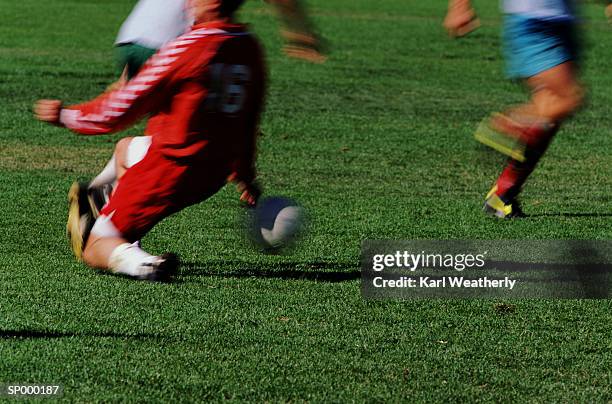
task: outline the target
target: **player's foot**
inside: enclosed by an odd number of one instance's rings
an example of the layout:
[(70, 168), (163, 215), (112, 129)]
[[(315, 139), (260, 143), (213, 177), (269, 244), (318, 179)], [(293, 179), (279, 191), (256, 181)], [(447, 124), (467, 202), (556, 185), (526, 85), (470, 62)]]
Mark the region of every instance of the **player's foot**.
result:
[(142, 265), (150, 266), (151, 271), (148, 274), (137, 277), (137, 279), (146, 280), (156, 282), (168, 282), (172, 281), (177, 272), (179, 264), (179, 260), (177, 255), (173, 253), (166, 253), (159, 257), (156, 257), (155, 261), (151, 263), (143, 264)]
[(71, 244), (71, 248), (77, 260), (81, 261), (83, 251), (89, 237), (90, 232), (93, 226), (95, 219), (88, 200), (88, 189), (87, 184), (75, 182), (71, 187), (68, 194), (69, 206), (69, 213), (66, 228), (67, 235)]
[(87, 193), (88, 201), (95, 220), (100, 214), (100, 212), (109, 200), (113, 190), (112, 184), (105, 184), (100, 186), (94, 187), (88, 186)]
[(525, 144), (521, 139), (526, 127), (504, 114), (496, 113), (490, 117), (481, 122), (474, 135), (476, 140), (520, 162), (525, 162)]
[(504, 199), (497, 195), (497, 186), (494, 186), (487, 195), (484, 203), (483, 210), (486, 214), (503, 219), (508, 219), (521, 217), (525, 216), (517, 200), (516, 199), (506, 202)]

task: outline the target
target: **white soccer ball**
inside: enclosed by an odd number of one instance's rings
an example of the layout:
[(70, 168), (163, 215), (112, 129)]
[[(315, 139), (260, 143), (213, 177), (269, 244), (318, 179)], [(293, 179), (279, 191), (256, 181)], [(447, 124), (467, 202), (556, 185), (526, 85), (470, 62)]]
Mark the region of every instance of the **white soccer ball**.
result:
[(259, 247), (270, 252), (276, 252), (293, 244), (296, 239), (302, 230), (304, 225), (304, 218), (303, 209), (294, 201), (290, 199), (281, 197), (269, 197), (259, 201), (252, 214), (250, 231), (253, 239)]

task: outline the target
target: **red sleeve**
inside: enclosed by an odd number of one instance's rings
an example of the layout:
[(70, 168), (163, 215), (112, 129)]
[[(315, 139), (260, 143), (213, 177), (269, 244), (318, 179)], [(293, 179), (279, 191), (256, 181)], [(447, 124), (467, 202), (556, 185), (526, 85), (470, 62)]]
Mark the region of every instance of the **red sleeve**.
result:
[(165, 98), (166, 92), (170, 87), (172, 75), (182, 63), (179, 57), (194, 41), (189, 38), (182, 38), (166, 46), (153, 56), (149, 60), (135, 77), (118, 90), (103, 94), (91, 101), (63, 109), (60, 114), (60, 123), (66, 127), (80, 134), (91, 135), (113, 133), (131, 125), (149, 113), (154, 112), (158, 106)]
[(255, 63), (251, 66), (254, 72), (252, 93), (250, 102), (251, 106), (246, 123), (247, 137), (241, 154), (235, 162), (233, 167), (237, 180), (249, 183), (253, 181), (256, 177), (256, 166), (257, 142), (260, 135), (260, 130), (259, 126), (262, 110), (265, 103), (265, 96), (267, 80), (266, 69), (260, 47), (255, 41), (251, 48), (256, 50), (252, 59)]

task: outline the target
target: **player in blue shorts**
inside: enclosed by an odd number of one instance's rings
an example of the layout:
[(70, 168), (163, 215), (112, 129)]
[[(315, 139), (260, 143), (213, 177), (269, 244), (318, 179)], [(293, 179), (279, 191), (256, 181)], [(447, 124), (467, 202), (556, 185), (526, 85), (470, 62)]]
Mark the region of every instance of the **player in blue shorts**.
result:
[[(504, 14), (503, 33), (504, 50), (509, 78), (524, 80), (531, 93), (529, 101), (500, 113), (495, 113), (480, 125), (475, 135), (477, 140), (509, 156), (507, 165), (486, 197), (484, 211), (500, 218), (510, 218), (522, 215), (517, 198), (525, 182), (534, 169), (563, 122), (577, 111), (583, 102), (584, 90), (578, 78), (579, 49), (576, 12), (573, 0), (502, 0), (502, 6)], [(451, 36), (461, 36), (470, 22), (476, 18), (470, 0), (450, 0), (448, 12), (444, 24)]]

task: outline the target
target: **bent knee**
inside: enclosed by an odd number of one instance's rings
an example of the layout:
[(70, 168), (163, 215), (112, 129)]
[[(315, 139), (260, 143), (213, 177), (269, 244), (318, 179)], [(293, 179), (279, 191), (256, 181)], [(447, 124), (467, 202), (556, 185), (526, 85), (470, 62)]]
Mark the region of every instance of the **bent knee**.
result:
[(571, 116), (577, 112), (582, 106), (584, 102), (585, 98), (585, 90), (579, 84), (568, 88), (563, 93), (558, 95), (558, 99), (561, 100), (559, 103), (561, 111), (560, 112), (562, 116), (567, 117)]
[(124, 160), (128, 149), (133, 137), (126, 137), (121, 139), (117, 142), (117, 143), (115, 147), (115, 157), (121, 160)]
[(568, 96), (568, 103), (569, 101), (573, 113), (579, 109), (584, 105), (586, 97), (586, 92), (584, 88), (580, 85), (576, 85), (572, 90)]
[(117, 179), (121, 178), (125, 172), (127, 168), (127, 163), (129, 148), (132, 141), (134, 137), (127, 137), (118, 141), (116, 145), (114, 154), (116, 163), (116, 167)]

